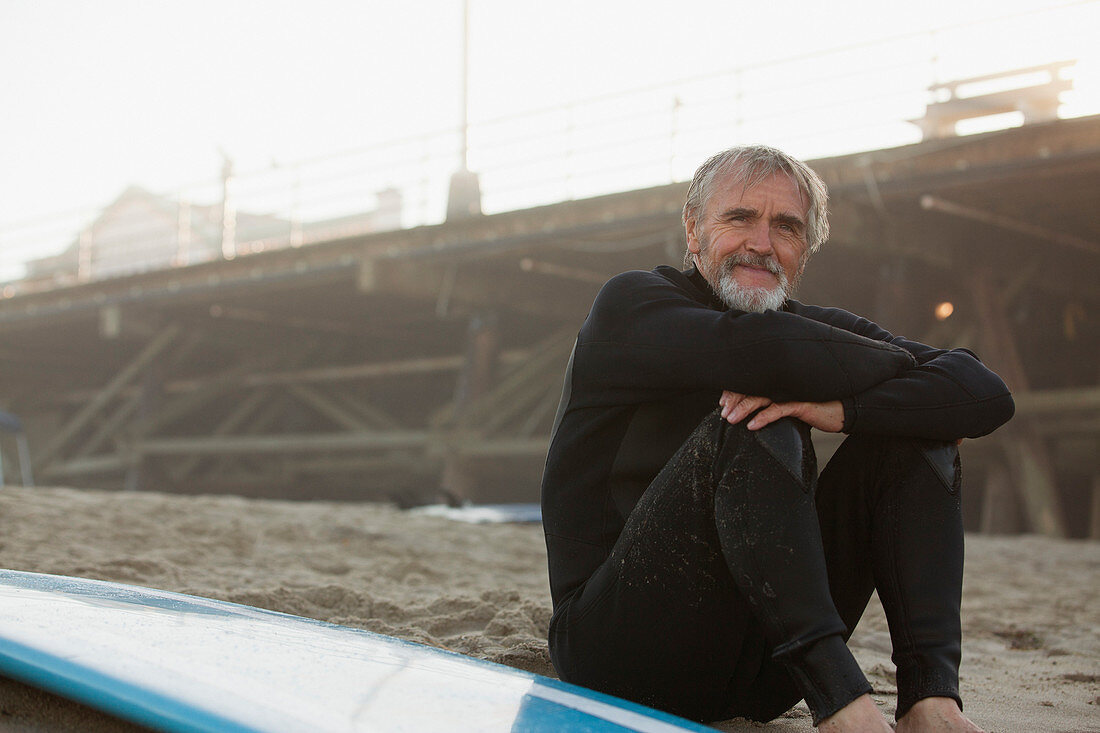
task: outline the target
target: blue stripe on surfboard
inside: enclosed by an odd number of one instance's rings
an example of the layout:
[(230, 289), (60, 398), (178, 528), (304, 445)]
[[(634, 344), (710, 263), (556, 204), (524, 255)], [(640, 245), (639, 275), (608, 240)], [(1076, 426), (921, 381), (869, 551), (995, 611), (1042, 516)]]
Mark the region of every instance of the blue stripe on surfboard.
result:
[[(131, 605), (136, 609), (159, 609), (184, 618), (188, 614), (236, 619), (238, 623), (276, 621), (300, 628), (313, 627), (320, 633), (347, 635), (351, 644), (358, 639), (379, 645), (378, 653), (400, 648), (416, 659), (452, 659), (465, 668), (484, 670), (486, 679), (521, 680), (532, 683), (518, 704), (511, 730), (532, 733), (564, 729), (607, 732), (625, 730), (660, 731), (706, 731), (711, 729), (681, 718), (535, 674), (366, 631), (262, 609), (176, 593), (101, 581), (0, 570), (0, 586), (80, 599), (111, 611)], [(141, 681), (128, 682), (63, 658), (55, 652), (42, 652), (5, 638), (0, 628), (0, 670), (7, 669), (10, 675), (130, 720), (174, 732), (189, 733), (196, 731), (263, 731), (269, 728), (250, 726), (141, 685)]]
[(77, 701), (123, 719), (174, 733), (264, 733), (259, 729), (248, 726), (160, 694), (140, 688), (89, 668), (6, 639), (0, 639), (0, 669), (6, 676)]
[[(634, 731), (671, 732), (689, 731), (713, 733), (713, 728), (661, 711), (608, 695), (550, 678), (538, 677), (534, 694), (528, 694), (527, 699), (548, 702), (559, 708), (570, 708), (599, 719), (615, 729)], [(560, 726), (555, 729), (546, 727), (546, 731), (555, 730), (560, 731), (567, 728)], [(526, 728), (516, 727), (512, 730), (526, 732)], [(599, 728), (600, 731), (611, 729)]]
[(568, 709), (564, 709), (559, 705), (540, 697), (527, 697), (523, 702), (517, 715), (514, 730), (521, 730), (525, 733), (553, 733), (585, 731), (604, 733), (611, 733), (615, 731), (632, 731), (637, 729), (624, 727), (602, 720), (599, 729), (585, 728), (578, 728), (575, 716), (571, 716)]

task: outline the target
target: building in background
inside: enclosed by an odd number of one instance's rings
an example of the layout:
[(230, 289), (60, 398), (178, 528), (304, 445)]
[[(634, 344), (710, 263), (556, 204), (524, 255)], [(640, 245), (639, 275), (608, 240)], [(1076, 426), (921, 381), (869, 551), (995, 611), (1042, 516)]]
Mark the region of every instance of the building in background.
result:
[(229, 198), (215, 204), (196, 204), (155, 194), (139, 186), (129, 186), (76, 236), (70, 245), (58, 254), (28, 261), (25, 277), (20, 285), (30, 288), (104, 279), (234, 257), (269, 250), (399, 228), (401, 224), (401, 193), (394, 188), (377, 192), (377, 208), (337, 218), (306, 222), (274, 215), (235, 211)]

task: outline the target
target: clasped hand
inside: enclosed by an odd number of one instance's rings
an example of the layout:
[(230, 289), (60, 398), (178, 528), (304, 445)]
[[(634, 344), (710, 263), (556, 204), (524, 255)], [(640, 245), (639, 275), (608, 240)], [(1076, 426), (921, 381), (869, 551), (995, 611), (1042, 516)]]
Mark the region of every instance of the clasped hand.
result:
[(722, 411), (722, 417), (733, 425), (752, 415), (746, 426), (750, 430), (758, 430), (783, 417), (793, 417), (813, 427), (826, 432), (842, 432), (844, 418), (843, 407), (839, 400), (824, 402), (774, 402), (766, 397), (746, 395), (730, 391), (724, 391), (719, 401)]

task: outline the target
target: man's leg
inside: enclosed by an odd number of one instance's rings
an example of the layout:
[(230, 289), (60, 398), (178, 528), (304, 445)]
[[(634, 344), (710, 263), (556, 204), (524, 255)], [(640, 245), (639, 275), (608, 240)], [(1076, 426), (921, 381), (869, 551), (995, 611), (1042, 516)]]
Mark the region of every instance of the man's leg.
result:
[[(714, 519), (715, 464), (727, 433), (723, 422), (714, 414), (704, 420), (650, 485), (630, 515), (608, 559), (556, 615), (550, 629), (550, 653), (561, 679), (699, 720), (722, 718), (731, 690), (749, 685), (766, 655), (764, 640), (747, 602), (735, 588), (721, 550)], [(799, 698), (787, 682), (790, 704)]]
[(643, 495), (607, 561), (556, 617), (550, 640), (555, 665), (564, 679), (700, 719), (711, 720), (738, 715), (769, 720), (805, 696), (818, 720), (829, 715), (871, 689), (843, 641), (846, 628), (831, 602), (813, 497), (814, 463), (805, 425), (785, 419), (756, 432), (729, 425), (714, 413), (707, 417)]
[[(730, 460), (716, 497), (716, 516), (725, 556), (737, 584), (762, 620), (771, 654), (736, 713), (758, 719), (757, 700), (768, 700), (768, 688), (779, 687), (783, 674), (791, 678), (812, 712), (815, 725), (872, 689), (845, 643), (870, 596), (864, 597), (862, 607), (851, 603), (852, 621), (842, 617), (833, 601), (815, 503), (816, 466), (808, 425), (789, 419), (770, 424), (783, 430), (747, 432), (764, 450), (743, 449)], [(770, 462), (785, 467), (791, 479), (772, 483), (756, 482), (756, 473)]]
[(897, 672), (899, 720), (920, 698), (949, 697), (960, 703), (958, 685), (963, 538), (959, 492), (958, 452), (953, 444), (925, 440), (852, 435), (843, 443), (819, 477), (817, 504), (832, 592), (838, 611), (852, 630), (876, 586), (888, 618)]

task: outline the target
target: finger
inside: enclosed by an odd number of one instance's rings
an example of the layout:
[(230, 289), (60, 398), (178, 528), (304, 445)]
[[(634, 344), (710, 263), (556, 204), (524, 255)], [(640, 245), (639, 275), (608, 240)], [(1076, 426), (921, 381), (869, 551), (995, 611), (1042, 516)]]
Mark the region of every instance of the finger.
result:
[(722, 393), (719, 403), (722, 407), (722, 416), (724, 419), (736, 405), (739, 402), (744, 399), (745, 395), (727, 390)]
[(726, 417), (727, 421), (734, 425), (755, 411), (772, 404), (771, 400), (765, 397), (751, 396), (746, 396), (731, 409)]
[(796, 403), (773, 403), (768, 406), (757, 413), (749, 422), (746, 427), (750, 430), (758, 430), (778, 420), (791, 414), (796, 410)]

